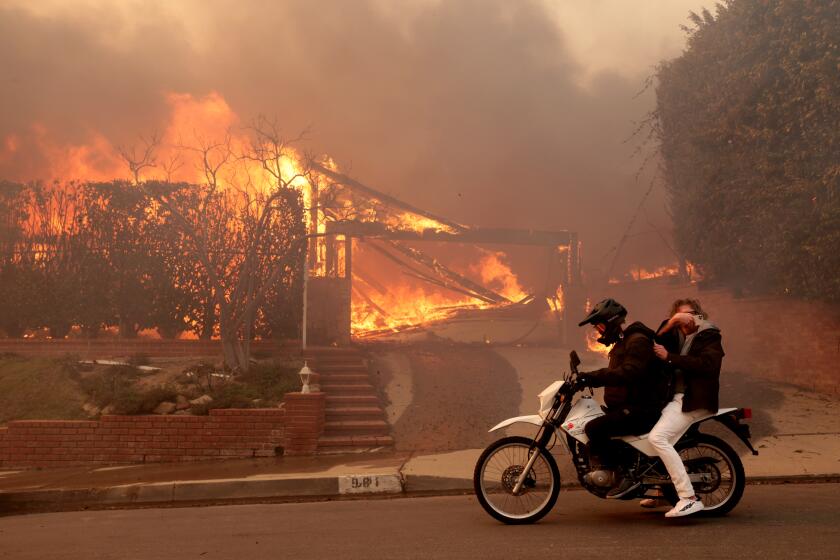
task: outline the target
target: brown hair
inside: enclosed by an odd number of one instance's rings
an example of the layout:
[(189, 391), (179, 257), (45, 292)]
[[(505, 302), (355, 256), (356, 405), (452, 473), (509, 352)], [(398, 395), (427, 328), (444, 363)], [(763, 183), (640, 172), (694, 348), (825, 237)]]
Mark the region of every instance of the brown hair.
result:
[(686, 305), (691, 306), (695, 314), (699, 315), (703, 319), (707, 319), (708, 315), (702, 308), (699, 300), (695, 299), (687, 298), (678, 299), (672, 303), (670, 311), (670, 316), (673, 316), (677, 311), (680, 306)]

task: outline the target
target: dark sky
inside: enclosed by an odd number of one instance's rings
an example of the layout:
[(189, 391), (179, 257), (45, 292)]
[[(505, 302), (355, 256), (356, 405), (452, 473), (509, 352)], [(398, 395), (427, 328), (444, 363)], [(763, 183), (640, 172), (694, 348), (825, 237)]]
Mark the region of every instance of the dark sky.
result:
[[(21, 180), (42, 177), (46, 165), (43, 147), (131, 143), (139, 135), (165, 127), (169, 116), (168, 93), (176, 92), (201, 97), (217, 91), (245, 123), (259, 114), (277, 116), (290, 137), (310, 126), (308, 149), (331, 155), (343, 170), (361, 181), (456, 221), (486, 226), (577, 230), (583, 242), (586, 269), (602, 269), (647, 188), (652, 174), (635, 177), (645, 155), (633, 157), (635, 142), (625, 142), (653, 105), (653, 91), (636, 96), (659, 58), (678, 55), (683, 41), (678, 29), (694, 2), (638, 3), (594, 1), (575, 8), (541, 0), (406, 0), (322, 0), (171, 2), (45, 2), (41, 3), (5, 2), (0, 8), (0, 177)], [(656, 186), (623, 254), (619, 270), (634, 264), (651, 267), (675, 260), (652, 229), (670, 230), (663, 188)]]

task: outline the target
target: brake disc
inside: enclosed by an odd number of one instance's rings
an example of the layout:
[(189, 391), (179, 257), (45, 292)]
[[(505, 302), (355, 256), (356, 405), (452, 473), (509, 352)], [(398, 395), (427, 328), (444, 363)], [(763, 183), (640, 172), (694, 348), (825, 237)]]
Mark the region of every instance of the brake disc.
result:
[[(524, 470), (524, 466), (520, 465), (513, 465), (505, 469), (505, 470), (502, 474), (502, 486), (508, 493), (512, 494), (518, 480), (521, 474)], [(526, 478), (522, 486), (522, 490), (531, 489), (536, 487), (536, 480), (532, 470)]]

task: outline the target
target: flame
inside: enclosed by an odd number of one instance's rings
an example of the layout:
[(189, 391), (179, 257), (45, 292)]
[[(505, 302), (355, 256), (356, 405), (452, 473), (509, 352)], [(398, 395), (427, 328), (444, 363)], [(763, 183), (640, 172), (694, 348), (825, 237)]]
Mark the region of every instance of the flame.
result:
[(380, 314), (363, 300), (354, 298), (351, 313), (353, 335), (360, 336), (385, 331), (394, 332), (421, 325), (427, 325), (448, 319), (460, 310), (486, 308), (489, 304), (467, 297), (455, 298), (444, 292), (435, 292), (422, 287), (403, 284), (398, 284), (389, 288), (387, 295), (373, 298), (379, 308), (387, 312), (387, 317)]
[[(350, 192), (337, 189), (322, 177), (304, 174), (303, 158), (292, 147), (284, 146), (282, 155), (267, 169), (260, 163), (240, 156), (253, 147), (254, 137), (221, 94), (212, 91), (203, 96), (174, 92), (164, 94), (169, 113), (154, 151), (154, 164), (139, 171), (139, 180), (167, 180), (199, 184), (208, 182), (203, 157), (219, 165), (218, 184), (234, 197), (240, 192), (267, 193), (277, 186), (277, 174), (290, 186), (301, 191), (309, 233), (325, 233), (328, 219), (341, 219), (342, 208), (355, 220), (379, 222), (394, 230), (457, 233), (456, 228), (429, 217), (396, 209), (371, 198), (362, 203)], [(34, 123), (25, 131), (0, 137), (0, 165), (11, 167), (23, 152), (33, 152), (39, 159), (37, 175), (46, 180), (58, 179), (66, 185), (74, 181), (107, 181), (132, 178), (124, 157), (126, 153), (141, 157), (145, 148), (142, 141), (135, 143), (133, 154), (130, 146), (119, 145), (98, 131), (83, 131), (84, 141), (60, 143), (55, 133), (42, 123)], [(363, 286), (355, 286), (352, 301), (352, 331), (358, 335), (375, 331), (392, 330), (444, 320), (465, 309), (483, 309), (499, 305), (407, 278), (400, 269), (387, 276), (386, 290), (361, 293)], [(515, 303), (529, 296), (511, 269), (503, 252), (481, 250), (473, 258), (452, 268)], [(316, 276), (326, 276), (326, 238), (318, 237), (311, 245), (315, 256), (310, 259), (310, 273)], [(546, 299), (553, 311), (562, 311), (562, 292)], [(336, 172), (338, 167), (332, 159), (326, 158), (319, 163)], [(336, 205), (329, 208), (319, 200), (322, 195)], [(18, 174), (36, 175), (32, 170), (18, 169)], [(343, 273), (343, 265), (330, 272)]]
[(564, 309), (564, 294), (563, 289), (561, 284), (557, 289), (554, 295), (546, 298), (546, 302), (547, 302), (551, 311), (557, 313), (561, 313)]
[(434, 219), (407, 212), (403, 212), (394, 216), (389, 216), (382, 220), (387, 225), (394, 229), (415, 231), (421, 233), (427, 230), (431, 230), (440, 232), (455, 233), (453, 228)]
[[(617, 284), (630, 281), (634, 282), (662, 278), (675, 277), (680, 274), (680, 269), (678, 264), (671, 264), (673, 265), (662, 266), (652, 270), (641, 267), (632, 267), (621, 277), (611, 277), (608, 281), (609, 284)], [(697, 268), (692, 262), (686, 262), (686, 271), (691, 282), (695, 282), (702, 279), (702, 277), (697, 270)]]
[(480, 262), (475, 265), (471, 266), (471, 270), (478, 273), (483, 284), (495, 289), (496, 292), (513, 302), (517, 302), (529, 296), (521, 287), (517, 278), (508, 265), (501, 261), (507, 256), (501, 252), (486, 252)]
[[(195, 148), (203, 145), (218, 145), (210, 154), (211, 159), (221, 158), (223, 149), (235, 155), (243, 154), (253, 141), (239, 118), (219, 92), (212, 92), (200, 97), (185, 93), (170, 92), (165, 95), (169, 115), (154, 153), (155, 165), (141, 171), (141, 179), (168, 179), (193, 183), (202, 183), (206, 181), (200, 153)], [(37, 174), (24, 170), (9, 174), (12, 178), (31, 179), (34, 175), (46, 180), (75, 181), (109, 181), (115, 179), (129, 179), (129, 171), (120, 149), (131, 154), (131, 147), (116, 144), (98, 131), (87, 131), (85, 141), (81, 143), (60, 143), (55, 140), (56, 135), (45, 125), (37, 122), (30, 125), (24, 135), (8, 134), (0, 144), (0, 163), (13, 162), (13, 156), (25, 150), (38, 154), (40, 160)], [(259, 163), (232, 156), (220, 178), (224, 187), (247, 184), (265, 192), (272, 188), (273, 177)], [(281, 175), (295, 187), (308, 190), (310, 186), (302, 173), (301, 157), (292, 147), (283, 146), (283, 155), (278, 163)], [(178, 160), (181, 164), (168, 176), (164, 168), (166, 163)], [(143, 152), (141, 141), (134, 149), (136, 156)]]
[[(18, 168), (23, 167), (21, 154), (37, 154), (37, 160), (34, 164), (42, 178), (47, 179), (103, 181), (125, 176), (125, 167), (117, 151), (105, 136), (97, 132), (89, 132), (84, 143), (60, 143), (54, 140), (55, 136), (47, 126), (38, 122), (29, 125), (22, 134), (8, 134), (0, 145), (0, 161), (5, 167)], [(28, 172), (23, 170), (16, 173), (5, 172), (6, 178), (26, 180), (33, 178), (24, 175)]]
[[(446, 320), (465, 310), (475, 310), (509, 306), (525, 298), (527, 294), (510, 268), (504, 261), (508, 257), (502, 252), (493, 252), (479, 249), (476, 259), (471, 259), (473, 264), (451, 264), (450, 268), (509, 299), (509, 303), (495, 304), (432, 285), (406, 276), (396, 265), (378, 258), (365, 249), (364, 244), (354, 244), (357, 256), (355, 262), (361, 264), (365, 270), (377, 270), (377, 278), (384, 277), (382, 291), (366, 283), (364, 278), (356, 278), (354, 273), (355, 287), (352, 302), (352, 331), (355, 336), (365, 336), (389, 331), (393, 332)], [(558, 293), (556, 303), (557, 309), (562, 309), (562, 293)], [(466, 248), (462, 257), (472, 257)]]
[(600, 336), (600, 334), (594, 329), (587, 330), (585, 339), (587, 346), (587, 350), (593, 353), (599, 354), (605, 357), (609, 355), (611, 348), (610, 346), (606, 346), (597, 341)]

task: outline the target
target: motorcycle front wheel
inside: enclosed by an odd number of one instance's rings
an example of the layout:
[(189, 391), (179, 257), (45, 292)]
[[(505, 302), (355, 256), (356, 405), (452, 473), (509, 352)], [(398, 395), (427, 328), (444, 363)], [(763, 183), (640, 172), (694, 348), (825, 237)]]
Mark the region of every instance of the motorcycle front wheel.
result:
[[(488, 514), (505, 524), (524, 524), (536, 522), (548, 513), (556, 502), (560, 488), (560, 475), (556, 462), (551, 454), (543, 447), (537, 446), (533, 440), (524, 437), (514, 436), (500, 439), (488, 446), (479, 458), (474, 471), (474, 489), (479, 502)], [(514, 494), (513, 490), (519, 477), (530, 459), (532, 445), (538, 455), (518, 494)]]

